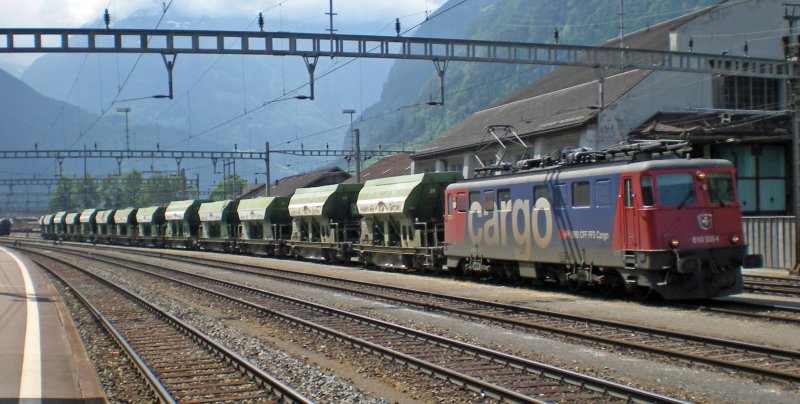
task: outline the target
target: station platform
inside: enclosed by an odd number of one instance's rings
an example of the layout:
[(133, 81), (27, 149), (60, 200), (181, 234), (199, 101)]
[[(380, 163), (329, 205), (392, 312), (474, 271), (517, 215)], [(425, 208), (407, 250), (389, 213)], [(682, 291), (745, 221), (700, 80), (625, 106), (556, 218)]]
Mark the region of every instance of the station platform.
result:
[(46, 276), (24, 256), (0, 246), (0, 402), (32, 403), (36, 402), (101, 403), (106, 401), (96, 374), (84, 349), (77, 331), (59, 294)]

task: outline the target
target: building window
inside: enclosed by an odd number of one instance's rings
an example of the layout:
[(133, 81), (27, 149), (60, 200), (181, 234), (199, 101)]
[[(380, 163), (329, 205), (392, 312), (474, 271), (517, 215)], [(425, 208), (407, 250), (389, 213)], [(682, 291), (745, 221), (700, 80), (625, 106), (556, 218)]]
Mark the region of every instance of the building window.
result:
[(722, 95), (718, 107), (726, 109), (757, 110), (779, 110), (781, 106), (780, 103), (780, 80), (776, 79), (759, 78), (738, 76), (726, 76), (721, 78), (721, 83), (720, 83)]
[(787, 160), (787, 146), (779, 144), (741, 144), (739, 145), (723, 145), (713, 149), (714, 157), (723, 158), (733, 162), (737, 171), (737, 188), (739, 200), (743, 214), (786, 214), (788, 204), (786, 168), (788, 164)]

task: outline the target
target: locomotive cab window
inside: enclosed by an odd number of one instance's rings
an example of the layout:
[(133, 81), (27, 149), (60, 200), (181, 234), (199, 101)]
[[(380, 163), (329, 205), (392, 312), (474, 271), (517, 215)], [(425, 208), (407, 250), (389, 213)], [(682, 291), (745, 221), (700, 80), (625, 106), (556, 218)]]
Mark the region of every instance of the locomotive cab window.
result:
[(488, 190), (490, 191), (484, 191), (484, 210), (488, 212), (489, 211), (494, 211), (495, 209), (495, 203), (494, 196), (495, 194), (493, 190)]
[(480, 202), (481, 193), (477, 191), (474, 191), (469, 193), (469, 210), (472, 211), (481, 211), (482, 207), (481, 206), (481, 200)]
[(461, 212), (466, 212), (467, 210), (467, 196), (465, 192), (460, 192), (456, 194), (456, 205), (455, 207), (456, 211)]
[(598, 180), (595, 184), (595, 202), (597, 207), (607, 207), (611, 205), (611, 188), (609, 180)]
[(733, 189), (733, 180), (731, 174), (726, 172), (711, 172), (707, 174), (708, 194), (710, 203), (723, 205), (735, 202), (735, 199)]
[(446, 204), (447, 208), (447, 215), (452, 215), (453, 213), (456, 209), (456, 202), (453, 194), (448, 194), (447, 196), (447, 200)]
[(641, 177), (642, 199), (642, 204), (645, 206), (655, 206), (655, 200), (653, 190), (653, 180), (652, 176), (648, 175), (644, 175)]
[(534, 202), (534, 203), (537, 201), (541, 198), (543, 198), (549, 202), (551, 201), (551, 198), (549, 190), (547, 186), (545, 185), (541, 185), (537, 186), (534, 186), (533, 190)]
[(590, 187), (590, 182), (573, 182), (572, 185), (572, 207), (587, 207), (591, 206)]
[(662, 174), (657, 176), (657, 190), (660, 200), (662, 206), (675, 206), (681, 208), (685, 206), (690, 206), (695, 204), (696, 198), (693, 175), (690, 173), (676, 173), (672, 174)]
[(498, 198), (499, 210), (507, 211), (511, 211), (511, 194), (509, 189), (502, 189), (498, 191)]

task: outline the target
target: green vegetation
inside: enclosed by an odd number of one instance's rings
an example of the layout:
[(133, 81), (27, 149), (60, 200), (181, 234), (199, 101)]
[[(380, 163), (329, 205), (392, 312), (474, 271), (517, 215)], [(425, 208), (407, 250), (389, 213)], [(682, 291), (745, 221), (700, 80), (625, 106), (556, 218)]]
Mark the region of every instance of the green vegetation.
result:
[(226, 179), (215, 187), (210, 194), (209, 198), (213, 201), (219, 201), (227, 199), (233, 199), (233, 196), (239, 194), (243, 188), (247, 186), (247, 181), (239, 176), (236, 175), (226, 177)]
[(90, 177), (76, 179), (61, 177), (50, 200), (49, 205), (51, 211), (65, 210), (74, 211), (90, 208), (122, 208), (132, 206), (140, 207), (145, 206), (164, 205), (170, 201), (194, 198), (197, 194), (197, 190), (194, 184), (189, 184), (185, 177), (176, 175), (157, 175), (145, 179), (139, 171), (135, 170), (125, 173), (121, 176), (108, 176), (98, 181)]

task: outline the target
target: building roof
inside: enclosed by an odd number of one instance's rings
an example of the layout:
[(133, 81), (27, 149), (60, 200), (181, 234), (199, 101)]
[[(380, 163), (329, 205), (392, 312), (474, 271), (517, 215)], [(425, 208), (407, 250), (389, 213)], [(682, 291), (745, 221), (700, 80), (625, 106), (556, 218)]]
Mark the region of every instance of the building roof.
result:
[[(282, 196), (289, 197), (294, 194), (295, 190), (299, 188), (305, 188), (342, 183), (352, 176), (340, 168), (335, 166), (319, 170), (285, 177), (275, 181), (270, 188), (270, 196)], [(249, 199), (266, 196), (265, 189), (265, 184), (252, 184), (245, 187), (236, 199)]]
[[(361, 181), (364, 182), (368, 180), (411, 174), (411, 169), (412, 161), (410, 157), (410, 153), (401, 153), (389, 156), (381, 159), (361, 172)], [(343, 182), (346, 183), (356, 183), (356, 178), (352, 177)]]
[(248, 185), (243, 188), (240, 193), (235, 199), (249, 199), (261, 196), (265, 196), (265, 183), (256, 183), (254, 184)]
[(791, 138), (791, 120), (788, 114), (776, 111), (775, 115), (767, 116), (760, 114), (699, 113), (658, 113), (654, 115), (629, 134), (631, 138), (639, 140), (652, 139), (677, 139), (688, 140), (695, 144), (713, 143), (722, 141), (727, 142), (744, 140), (770, 142), (787, 140)]
[[(487, 137), (485, 128), (490, 125), (513, 125), (521, 138), (583, 126), (595, 119), (598, 113), (599, 87), (598, 72), (593, 69), (578, 67), (561, 67), (470, 116), (444, 134), (413, 154), (413, 158), (426, 157), (472, 148), (491, 142)], [(666, 50), (670, 48), (669, 33), (715, 7), (709, 7), (704, 9), (627, 35), (624, 39), (625, 47), (641, 49)], [(605, 79), (604, 100), (605, 105), (612, 103), (649, 75), (650, 71), (640, 70), (624, 71), (617, 69), (609, 69), (604, 72)], [(619, 38), (603, 44), (606, 47), (619, 47)]]
[(352, 176), (337, 166), (328, 168), (292, 176), (285, 177), (279, 180), (275, 184), (270, 187), (270, 196), (290, 196), (294, 193), (296, 189), (335, 184), (341, 183)]

